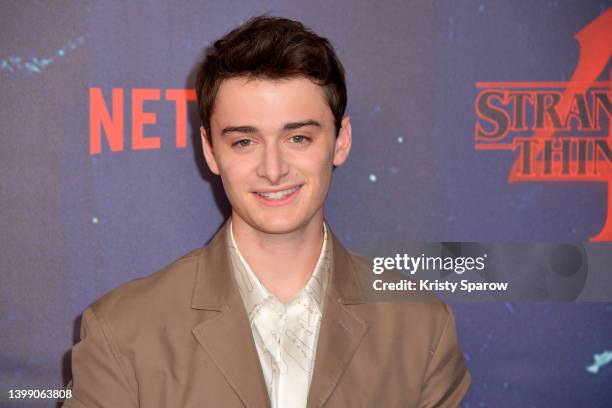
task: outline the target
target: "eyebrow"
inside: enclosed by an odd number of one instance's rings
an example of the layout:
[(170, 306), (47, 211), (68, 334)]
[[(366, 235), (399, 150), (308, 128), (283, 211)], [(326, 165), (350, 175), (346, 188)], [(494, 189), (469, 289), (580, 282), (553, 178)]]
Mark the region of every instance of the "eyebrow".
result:
[[(285, 123), (281, 130), (284, 131), (297, 129), (308, 126), (313, 126), (317, 127), (322, 128), (322, 126), (318, 121), (314, 120), (304, 120), (306, 121), (292, 122)], [(243, 125), (245, 126), (229, 126), (224, 128), (221, 133), (223, 135), (234, 132), (250, 134), (260, 132), (255, 126)]]

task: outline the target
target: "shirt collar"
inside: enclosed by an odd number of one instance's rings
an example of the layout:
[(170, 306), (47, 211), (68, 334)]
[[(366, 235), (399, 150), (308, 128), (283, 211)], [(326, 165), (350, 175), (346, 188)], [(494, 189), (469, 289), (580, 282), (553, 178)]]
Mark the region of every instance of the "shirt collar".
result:
[[(251, 324), (255, 315), (263, 304), (267, 301), (276, 301), (280, 303), (264, 286), (253, 271), (242, 255), (235, 241), (230, 218), (229, 232), (227, 234), (227, 240), (231, 256), (233, 277), (237, 285), (245, 305)], [(305, 296), (309, 297), (316, 306), (320, 316), (323, 310), (324, 295), (328, 284), (329, 268), (330, 268), (329, 243), (326, 223), (324, 221), (324, 236), (322, 248), (314, 271), (311, 277), (307, 283), (294, 297), (290, 303), (296, 301)]]

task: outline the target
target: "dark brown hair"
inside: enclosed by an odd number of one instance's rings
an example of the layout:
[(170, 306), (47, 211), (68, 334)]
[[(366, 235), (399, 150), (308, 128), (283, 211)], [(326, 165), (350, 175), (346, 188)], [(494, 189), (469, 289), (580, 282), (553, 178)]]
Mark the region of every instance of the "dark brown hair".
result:
[(198, 106), (202, 124), (207, 134), (208, 140), (212, 143), (210, 120), (214, 107), (215, 98), (221, 83), (225, 79), (243, 76), (254, 78), (277, 79), (296, 77), (307, 77), (324, 88), (329, 105), (334, 116), (336, 135), (339, 131), (347, 102), (347, 97), (344, 70), (329, 41), (325, 38), (319, 36), (299, 22), (284, 18), (261, 15), (250, 19), (215, 42), (206, 50), (204, 58), (198, 69), (195, 88), (198, 99)]

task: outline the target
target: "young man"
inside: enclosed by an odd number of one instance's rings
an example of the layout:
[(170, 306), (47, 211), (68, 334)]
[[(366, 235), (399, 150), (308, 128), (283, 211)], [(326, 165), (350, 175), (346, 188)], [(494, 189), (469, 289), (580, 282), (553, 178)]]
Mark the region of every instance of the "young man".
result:
[(214, 43), (201, 65), (196, 86), (202, 123), (201, 131), (204, 157), (213, 174), (219, 175), (232, 208), (232, 216), (206, 247), (194, 250), (156, 274), (131, 282), (110, 292), (83, 313), (81, 341), (73, 349), (73, 396), (65, 405), (75, 407), (322, 407), (458, 407), (471, 381), (459, 347), (451, 309), (439, 301), (367, 302), (358, 277), (371, 268), (370, 261), (346, 250), (324, 222), (323, 207), (330, 185), (333, 168), (346, 162), (352, 143), (350, 118), (345, 116), (346, 92), (343, 69), (329, 42), (292, 20), (257, 16)]

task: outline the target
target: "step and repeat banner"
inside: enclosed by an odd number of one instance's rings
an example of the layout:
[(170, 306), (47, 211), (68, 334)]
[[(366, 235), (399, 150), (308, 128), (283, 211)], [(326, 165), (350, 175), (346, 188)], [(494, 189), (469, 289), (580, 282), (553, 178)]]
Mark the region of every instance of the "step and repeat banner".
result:
[[(194, 84), (196, 68), (208, 44), (251, 17), (266, 13), (298, 20), (332, 42), (345, 69), (354, 143), (348, 163), (336, 169), (325, 210), (326, 219), (344, 245), (373, 259), (372, 274), (366, 278), (372, 296), (400, 297), (412, 288), (433, 290), (453, 307), (461, 346), (473, 380), (462, 407), (612, 407), (612, 1), (334, 1), (194, 1), (172, 2), (156, 0), (147, 2), (95, 1), (57, 2), (7, 1), (0, 4), (0, 209), (0, 404), (20, 406), (29, 402), (10, 397), (9, 390), (62, 389), (71, 378), (70, 349), (78, 341), (82, 311), (115, 286), (159, 270), (182, 255), (207, 243), (231, 212), (219, 179), (208, 170), (202, 155)], [(388, 269), (400, 270), (407, 278), (392, 283), (385, 280)], [(55, 398), (29, 400), (55, 407)]]

